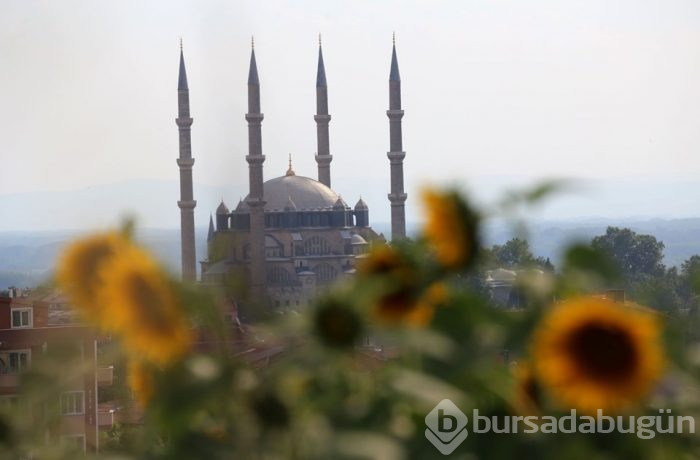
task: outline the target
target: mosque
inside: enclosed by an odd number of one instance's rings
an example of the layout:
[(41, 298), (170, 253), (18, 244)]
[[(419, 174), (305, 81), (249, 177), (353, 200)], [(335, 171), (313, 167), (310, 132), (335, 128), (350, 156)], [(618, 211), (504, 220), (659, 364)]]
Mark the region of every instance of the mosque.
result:
[[(317, 179), (301, 176), (294, 171), (290, 157), (288, 170), (283, 176), (263, 181), (263, 156), (261, 127), (264, 116), (260, 104), (260, 88), (254, 47), (252, 45), (248, 78), (248, 110), (244, 117), (248, 123), (249, 151), (245, 158), (249, 167), (249, 194), (231, 211), (222, 200), (209, 222), (207, 259), (200, 262), (202, 283), (221, 284), (237, 281), (252, 302), (267, 305), (274, 309), (303, 307), (309, 303), (319, 289), (335, 280), (353, 276), (357, 259), (363, 257), (374, 242), (385, 239), (370, 227), (368, 205), (360, 198), (351, 208), (331, 186), (331, 164), (333, 157), (330, 152), (329, 131), (328, 91), (321, 44), (319, 39), (316, 91), (317, 163)], [(192, 282), (196, 281), (194, 222), (195, 202), (192, 187), (193, 159), (190, 136), (192, 121), (189, 109), (189, 92), (183, 52), (181, 46), (178, 87), (178, 112), (179, 146), (180, 192), (182, 269), (183, 279)], [(405, 199), (403, 180), (402, 120), (400, 77), (394, 40), (390, 67), (389, 94), (390, 150), (387, 154), (389, 160), (392, 239), (405, 238)]]

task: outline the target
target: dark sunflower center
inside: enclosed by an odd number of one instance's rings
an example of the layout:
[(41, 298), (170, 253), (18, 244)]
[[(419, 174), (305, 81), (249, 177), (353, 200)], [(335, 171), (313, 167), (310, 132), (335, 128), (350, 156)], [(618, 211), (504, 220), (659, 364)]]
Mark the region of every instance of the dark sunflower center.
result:
[(568, 350), (578, 368), (585, 374), (596, 380), (617, 381), (626, 379), (633, 373), (638, 364), (638, 353), (632, 338), (628, 332), (618, 327), (597, 323), (589, 323), (583, 325), (572, 334), (568, 342)]

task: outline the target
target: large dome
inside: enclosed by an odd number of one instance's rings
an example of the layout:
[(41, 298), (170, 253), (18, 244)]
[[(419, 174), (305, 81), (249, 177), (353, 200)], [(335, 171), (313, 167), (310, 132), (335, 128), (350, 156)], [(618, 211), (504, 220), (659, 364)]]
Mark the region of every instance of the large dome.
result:
[[(339, 195), (327, 186), (313, 179), (306, 177), (294, 175), (286, 175), (265, 181), (263, 186), (266, 211), (282, 211), (289, 206), (289, 200), (291, 199), (297, 211), (308, 210), (327, 209), (332, 208), (339, 198)], [(247, 206), (243, 207), (247, 210)]]

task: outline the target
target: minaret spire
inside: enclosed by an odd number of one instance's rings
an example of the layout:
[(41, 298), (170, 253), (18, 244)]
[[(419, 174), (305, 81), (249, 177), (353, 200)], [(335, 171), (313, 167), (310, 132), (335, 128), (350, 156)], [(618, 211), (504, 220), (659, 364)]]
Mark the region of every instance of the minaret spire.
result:
[(319, 33), (319, 48), (316, 87), (316, 97), (317, 113), (314, 117), (317, 125), (317, 153), (315, 157), (318, 167), (318, 181), (331, 188), (330, 164), (333, 158), (330, 154), (329, 145), (329, 124), (331, 117), (328, 113), (328, 105), (327, 84), (322, 51), (321, 35)]
[(244, 116), (248, 122), (249, 144), (249, 153), (246, 157), (249, 167), (249, 194), (246, 201), (250, 211), (250, 231), (251, 267), (250, 276), (252, 301), (259, 303), (264, 303), (266, 294), (265, 241), (264, 201), (263, 184), (263, 165), (265, 158), (262, 151), (261, 124), (264, 116), (260, 111), (260, 88), (253, 39), (251, 39), (251, 53), (248, 84), (248, 113)]
[(215, 230), (214, 225), (213, 218), (212, 214), (210, 214), (210, 218), (208, 230), (207, 242), (209, 243), (213, 241), (215, 234)]
[(194, 223), (194, 209), (197, 203), (193, 198), (193, 187), (192, 170), (194, 162), (191, 150), (191, 127), (193, 120), (190, 116), (189, 93), (182, 44), (180, 40), (180, 58), (178, 84), (178, 116), (175, 120), (179, 130), (179, 157), (177, 161), (180, 172), (180, 200), (178, 204), (181, 215), (181, 246), (182, 274), (183, 280), (192, 282), (196, 280), (196, 265)]
[(389, 83), (390, 108), (386, 113), (390, 122), (390, 150), (387, 155), (390, 161), (390, 171), (391, 191), (388, 196), (391, 206), (392, 240), (405, 238), (406, 234), (405, 213), (405, 203), (407, 195), (404, 191), (403, 162), (405, 155), (402, 145), (402, 129), (401, 122), (404, 112), (401, 108), (401, 84), (397, 58), (394, 33), (392, 40), (392, 53)]

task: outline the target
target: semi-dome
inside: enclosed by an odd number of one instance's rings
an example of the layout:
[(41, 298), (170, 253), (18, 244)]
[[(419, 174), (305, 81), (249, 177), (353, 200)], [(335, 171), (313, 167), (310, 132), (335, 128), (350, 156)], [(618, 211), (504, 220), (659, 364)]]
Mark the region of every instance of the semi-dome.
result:
[(351, 237), (351, 245), (364, 245), (368, 244), (367, 242), (361, 235), (357, 234), (353, 234)]
[(331, 189), (322, 183), (310, 178), (296, 175), (286, 175), (265, 181), (263, 186), (265, 205), (265, 211), (283, 211), (288, 205), (291, 200), (298, 211), (331, 209), (338, 200), (340, 196)]

